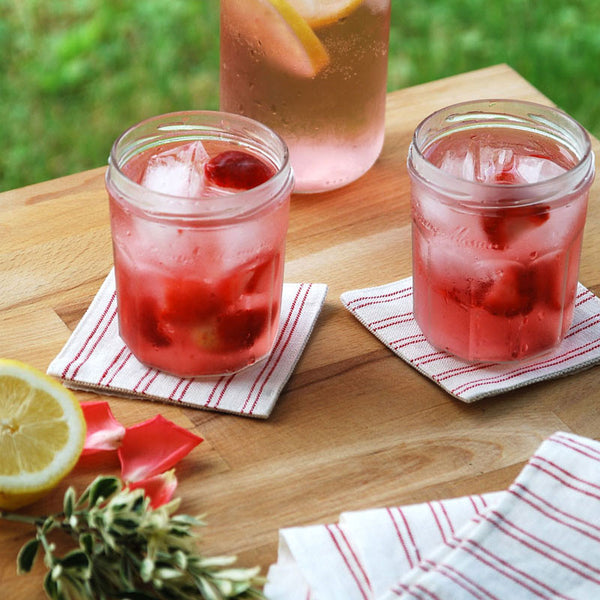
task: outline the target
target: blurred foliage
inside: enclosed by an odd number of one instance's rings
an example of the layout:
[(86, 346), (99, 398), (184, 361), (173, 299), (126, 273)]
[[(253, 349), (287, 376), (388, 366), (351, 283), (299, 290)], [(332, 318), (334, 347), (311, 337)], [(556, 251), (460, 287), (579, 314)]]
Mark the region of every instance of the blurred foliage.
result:
[[(219, 0), (145, 0), (138, 2), (123, 0), (0, 0), (0, 134), (5, 150), (0, 156), (0, 191), (105, 164), (112, 140), (125, 128), (143, 118), (163, 112), (193, 108), (218, 108)], [(502, 62), (508, 63), (558, 105), (572, 114), (595, 135), (600, 135), (600, 102), (596, 101), (600, 85), (600, 2), (594, 0), (442, 0), (426, 3), (421, 0), (393, 0), (388, 89), (395, 89)]]

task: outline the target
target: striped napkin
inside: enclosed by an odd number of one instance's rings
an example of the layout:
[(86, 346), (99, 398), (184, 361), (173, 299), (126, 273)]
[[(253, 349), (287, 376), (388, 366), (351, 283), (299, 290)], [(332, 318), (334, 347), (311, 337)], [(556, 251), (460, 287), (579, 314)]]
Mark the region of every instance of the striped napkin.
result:
[(516, 363), (479, 363), (464, 361), (435, 348), (426, 341), (414, 318), (412, 311), (412, 277), (380, 286), (349, 291), (342, 294), (341, 302), (364, 326), (397, 355), (456, 398), (468, 403), (543, 380), (560, 377), (591, 366), (600, 361), (600, 299), (582, 285), (578, 284), (573, 322), (563, 341), (555, 350), (540, 357)]
[(236, 374), (206, 378), (181, 378), (146, 367), (135, 359), (120, 337), (118, 331), (114, 270), (111, 270), (84, 316), (61, 351), (48, 367), (48, 374), (58, 377), (68, 387), (108, 394), (162, 401), (198, 408), (227, 412), (251, 417), (268, 418), (283, 387), (291, 375), (309, 338), (324, 301), (327, 291), (326, 284), (283, 284), (280, 327), (273, 350), (267, 359)]
[(269, 600), (477, 600), (535, 599), (590, 600), (600, 597), (600, 442), (558, 431), (544, 441), (508, 490), (408, 506), (343, 513), (336, 524), (281, 529), (278, 561), (269, 569), (266, 595)]

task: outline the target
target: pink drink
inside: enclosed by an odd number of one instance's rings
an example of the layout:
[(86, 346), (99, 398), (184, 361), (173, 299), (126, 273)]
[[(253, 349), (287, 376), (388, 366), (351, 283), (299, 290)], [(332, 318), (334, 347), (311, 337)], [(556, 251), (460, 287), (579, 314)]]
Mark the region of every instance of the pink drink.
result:
[[(561, 112), (531, 104), (506, 102), (451, 107), (433, 116), (444, 125), (426, 123), (417, 130), (409, 158), (413, 203), (413, 261), (414, 315), (422, 331), (433, 345), (465, 359), (484, 361), (509, 361), (534, 356), (555, 347), (564, 337), (572, 321), (589, 186), (593, 177), (593, 159), (586, 133), (574, 123), (567, 132), (571, 121)], [(548, 123), (559, 119), (558, 134), (550, 137)], [(547, 121), (535, 118), (529, 125), (527, 112), (538, 111)], [(482, 114), (487, 110), (496, 116), (483, 119)], [(504, 113), (518, 113), (512, 122)], [(432, 135), (427, 142), (418, 136)], [(442, 129), (446, 135), (431, 134)]]
[(213, 375), (234, 372), (269, 355), (278, 328), (290, 191), (292, 183), (284, 144), (266, 128), (245, 119), (228, 116), (226, 122), (216, 113), (197, 113), (167, 115), (142, 123), (140, 136), (134, 127), (114, 144), (108, 176), (120, 333), (132, 353), (144, 364), (181, 376)]
[(321, 16), (308, 14), (305, 6), (327, 7), (324, 1), (288, 0), (314, 37), (304, 41), (305, 49), (293, 33), (283, 34), (291, 29), (267, 0), (221, 0), (221, 109), (251, 117), (268, 125), (284, 138), (289, 148), (297, 192), (318, 192), (343, 186), (366, 172), (377, 159), (383, 145), (390, 7), (390, 0), (371, 0), (340, 2), (340, 13)]

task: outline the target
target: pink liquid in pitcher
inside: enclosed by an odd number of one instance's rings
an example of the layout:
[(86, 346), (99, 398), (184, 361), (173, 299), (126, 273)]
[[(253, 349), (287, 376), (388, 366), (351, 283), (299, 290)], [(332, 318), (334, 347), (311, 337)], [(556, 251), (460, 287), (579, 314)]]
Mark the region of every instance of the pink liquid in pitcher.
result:
[[(524, 196), (527, 184), (551, 180), (577, 165), (577, 158), (549, 137), (513, 129), (483, 128), (455, 132), (433, 142), (422, 152), (429, 162), (457, 178), (482, 184), (482, 206), (473, 211), (456, 200), (450, 203), (421, 182), (413, 183), (413, 246), (414, 314), (423, 332), (433, 345), (464, 358), (491, 361), (509, 361), (542, 353), (561, 341), (572, 320), (587, 201), (586, 194), (580, 193), (528, 204)], [(484, 206), (486, 197), (494, 199)]]

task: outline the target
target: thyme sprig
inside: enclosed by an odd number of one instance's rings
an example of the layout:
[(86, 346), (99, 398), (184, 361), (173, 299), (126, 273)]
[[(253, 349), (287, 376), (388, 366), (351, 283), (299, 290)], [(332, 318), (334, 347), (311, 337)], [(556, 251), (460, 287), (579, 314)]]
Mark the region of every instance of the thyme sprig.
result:
[[(176, 513), (180, 503), (179, 498), (157, 508), (152, 508), (142, 489), (129, 490), (118, 477), (98, 476), (78, 498), (72, 486), (64, 493), (63, 512), (43, 517), (32, 517), (16, 513), (0, 512), (0, 518), (31, 524), (36, 528), (36, 536), (24, 544), (17, 557), (18, 573), (29, 573), (41, 549), (48, 569), (44, 581), (44, 590), (51, 600), (100, 600), (119, 599), (140, 600), (222, 600), (230, 598), (249, 599), (265, 598), (257, 587), (264, 583), (257, 568), (234, 568), (235, 557), (227, 556), (207, 557), (198, 552), (199, 537), (193, 530), (205, 524), (202, 518)], [(68, 535), (77, 544), (60, 557), (57, 553), (56, 546), (49, 536), (59, 532)]]

